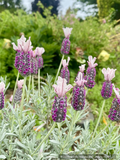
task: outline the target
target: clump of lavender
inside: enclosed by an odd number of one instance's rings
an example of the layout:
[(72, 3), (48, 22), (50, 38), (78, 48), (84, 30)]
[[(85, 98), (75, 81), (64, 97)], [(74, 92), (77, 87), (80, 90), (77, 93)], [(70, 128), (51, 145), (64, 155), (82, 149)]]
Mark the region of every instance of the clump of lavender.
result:
[(119, 95), (120, 90), (117, 88), (113, 87), (113, 88), (116, 95), (116, 99), (115, 97), (112, 103), (112, 105), (110, 109), (108, 117), (113, 121), (120, 122), (120, 93)]
[(15, 93), (14, 99), (14, 103), (19, 102), (20, 102), (20, 101), (22, 97), (22, 89), (24, 82), (24, 80), (20, 80), (16, 83), (18, 84), (18, 88)]
[(51, 113), (52, 113), (52, 117), (53, 121), (57, 122), (61, 122), (65, 120), (66, 116), (67, 108), (67, 96), (65, 95), (72, 87), (73, 86), (69, 84), (68, 86), (67, 83), (67, 82), (65, 78), (58, 77), (57, 85), (54, 84), (54, 86), (53, 84), (54, 90), (58, 96), (57, 98), (55, 95), (55, 97), (52, 110)]
[(77, 77), (77, 79), (75, 83), (76, 83), (76, 85), (73, 89), (73, 95), (72, 99), (71, 104), (76, 111), (82, 110), (84, 108), (85, 102), (86, 91), (84, 87), (84, 83), (87, 82), (87, 81), (83, 79), (83, 75), (80, 71)]
[(30, 39), (25, 42), (26, 39), (23, 34), (22, 37), (16, 42), (18, 42), (18, 46), (17, 46), (13, 43), (12, 42), (13, 46), (13, 49), (17, 51), (16, 57), (17, 56), (15, 59), (15, 66), (17, 70), (18, 68), (18, 70), (23, 77), (25, 77), (31, 74), (30, 61), (30, 51), (31, 51), (33, 47), (31, 45), (30, 37), (28, 38)]
[(77, 75), (75, 79), (76, 82), (79, 72), (80, 74), (80, 71), (83, 75), (84, 78), (84, 76), (85, 64), (80, 66), (79, 67), (80, 70), (79, 70)]
[(31, 59), (30, 60), (31, 68), (30, 66), (31, 70), (31, 74), (34, 75), (38, 73), (38, 62), (36, 58), (36, 52), (31, 50), (30, 53)]
[(88, 57), (89, 61), (87, 61), (89, 66), (87, 69), (86, 73), (85, 80), (87, 80), (87, 82), (85, 84), (86, 87), (91, 89), (92, 88), (94, 87), (95, 83), (96, 70), (95, 67), (99, 64), (95, 63), (94, 65), (94, 63), (96, 59), (96, 57), (92, 58), (92, 56), (90, 56)]
[(69, 54), (70, 48), (70, 42), (69, 37), (71, 33), (72, 29), (72, 28), (65, 27), (67, 28), (63, 28), (64, 33), (65, 37), (62, 43), (61, 52), (61, 53), (65, 55), (68, 54)]
[(102, 70), (102, 72), (104, 75), (105, 82), (103, 83), (102, 87), (101, 94), (104, 99), (108, 99), (109, 98), (112, 96), (112, 85), (111, 80), (115, 77), (115, 73), (116, 69), (113, 69), (107, 68), (107, 71), (104, 67)]
[(67, 81), (67, 85), (69, 83), (70, 75), (70, 73), (68, 69), (68, 65), (70, 60), (70, 57), (68, 57), (68, 61), (66, 63), (66, 60), (62, 60), (63, 68), (61, 70), (61, 74), (60, 75), (61, 77), (66, 79)]
[(38, 65), (38, 69), (41, 69), (43, 66), (43, 60), (42, 55), (45, 51), (44, 48), (40, 47), (37, 47), (35, 51), (35, 52), (37, 56)]
[(4, 93), (3, 93), (5, 89), (5, 85), (4, 82), (1, 82), (0, 85), (0, 110), (4, 108)]

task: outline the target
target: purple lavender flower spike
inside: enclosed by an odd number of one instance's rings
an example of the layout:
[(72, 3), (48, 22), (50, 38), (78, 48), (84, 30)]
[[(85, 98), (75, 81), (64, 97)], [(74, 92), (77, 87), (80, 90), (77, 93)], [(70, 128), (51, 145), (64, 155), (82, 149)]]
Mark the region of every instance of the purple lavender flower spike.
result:
[(69, 54), (70, 48), (70, 44), (69, 37), (71, 33), (72, 29), (73, 28), (71, 28), (65, 27), (67, 28), (63, 28), (64, 33), (65, 37), (62, 43), (61, 52), (61, 53), (65, 55)]
[(12, 42), (13, 46), (13, 49), (17, 51), (16, 57), (15, 60), (15, 66), (17, 70), (18, 68), (18, 70), (23, 77), (30, 75), (31, 74), (30, 70), (31, 72), (30, 63), (30, 51), (31, 51), (33, 47), (31, 45), (30, 37), (28, 38), (30, 39), (25, 42), (26, 39), (23, 34), (21, 38), (17, 40), (18, 44), (18, 46), (17, 46), (13, 43)]
[(36, 58), (36, 52), (31, 50), (30, 54), (31, 56), (31, 61), (30, 59), (31, 68), (30, 66), (31, 70), (31, 74), (34, 75), (38, 73), (38, 62)]
[(104, 73), (105, 82), (104, 82), (102, 87), (101, 94), (104, 99), (107, 99), (111, 97), (112, 95), (112, 85), (111, 80), (115, 77), (115, 73), (116, 69), (115, 70), (113, 69), (107, 68), (107, 71), (104, 67), (102, 70), (103, 75)]
[(55, 95), (55, 99), (54, 101), (52, 111), (51, 109), (52, 117), (53, 121), (57, 122), (61, 122), (65, 120), (66, 116), (67, 108), (67, 98), (65, 94), (72, 88), (72, 85), (68, 84), (70, 85), (67, 85), (67, 82), (65, 78), (58, 77), (57, 85), (54, 84), (54, 86), (53, 84), (54, 90), (58, 96), (57, 98)]
[(80, 71), (83, 75), (84, 78), (84, 76), (85, 64), (80, 66), (79, 67), (80, 70), (79, 70), (75, 79), (76, 82), (79, 72), (80, 74)]
[(68, 65), (70, 60), (70, 57), (68, 57), (68, 61), (66, 63), (66, 60), (62, 60), (63, 68), (61, 70), (61, 74), (60, 75), (61, 77), (66, 79), (67, 81), (67, 85), (69, 83), (70, 75), (70, 73), (68, 69)]
[(76, 85), (73, 89), (73, 95), (72, 99), (71, 104), (76, 111), (82, 110), (84, 108), (85, 102), (86, 90), (84, 88), (84, 83), (87, 81), (83, 79), (83, 75), (80, 71), (77, 77), (77, 81), (76, 82), (75, 81)]
[(24, 80), (20, 80), (16, 83), (18, 84), (18, 88), (15, 93), (14, 100), (14, 106), (15, 104), (15, 103), (20, 102), (22, 97), (22, 89), (24, 82)]
[(2, 81), (0, 84), (0, 110), (4, 108), (4, 93), (3, 93), (5, 89), (5, 85)]
[(17, 51), (15, 59), (15, 64), (14, 65), (17, 70), (19, 69), (20, 62), (19, 64), (20, 60), (20, 55), (22, 51), (22, 44), (23, 46), (26, 39), (23, 34), (20, 39), (17, 40), (18, 46), (15, 45), (15, 43), (11, 43), (13, 44), (13, 49)]
[(95, 67), (99, 64), (95, 63), (94, 63), (96, 59), (96, 57), (92, 58), (92, 56), (90, 56), (88, 57), (89, 61), (87, 61), (89, 66), (87, 69), (85, 79), (86, 80), (88, 81), (85, 83), (85, 85), (88, 89), (89, 88), (93, 88), (95, 84), (96, 68), (95, 70)]
[(35, 52), (37, 56), (38, 65), (38, 69), (41, 69), (43, 66), (43, 60), (42, 55), (45, 51), (43, 47), (37, 47), (35, 51)]
[(112, 105), (110, 109), (108, 117), (113, 121), (120, 122), (120, 96), (119, 92), (120, 90), (117, 88), (113, 87), (114, 91), (116, 95), (116, 99), (115, 97), (112, 103)]

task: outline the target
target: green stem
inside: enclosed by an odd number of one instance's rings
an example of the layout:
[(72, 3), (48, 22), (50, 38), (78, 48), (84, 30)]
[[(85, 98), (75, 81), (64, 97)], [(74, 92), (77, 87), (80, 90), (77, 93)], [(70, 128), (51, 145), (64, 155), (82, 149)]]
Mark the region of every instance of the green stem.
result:
[(31, 78), (31, 74), (29, 77), (29, 82), (28, 91), (27, 102), (27, 104), (29, 100), (30, 88)]
[(34, 155), (43, 143), (48, 137), (54, 128), (55, 128), (56, 122), (54, 122), (52, 127), (49, 131), (47, 135), (43, 138), (42, 142), (40, 143), (36, 149), (36, 150), (31, 154)]
[(86, 88), (86, 96), (88, 92), (88, 88)]
[(13, 94), (12, 105), (13, 107), (14, 98), (16, 89), (19, 76), (19, 72), (18, 72), (16, 81)]
[(40, 98), (40, 69), (38, 69), (38, 86), (39, 96)]
[(63, 58), (64, 60), (64, 55), (63, 55), (58, 69), (54, 83), (54, 85), (58, 77), (58, 75), (60, 71), (62, 63)]
[(103, 112), (103, 110), (105, 103), (105, 98), (103, 102), (103, 103), (99, 117), (94, 131), (93, 136), (93, 138), (95, 134), (99, 123)]
[(19, 129), (20, 135), (20, 139), (22, 139), (22, 134), (21, 130), (22, 126), (21, 125), (22, 117), (23, 105), (25, 92), (26, 78), (28, 77), (24, 77), (24, 82), (23, 91), (21, 103), (20, 110), (20, 124)]
[(34, 96), (34, 76), (32, 74), (32, 82), (33, 94)]

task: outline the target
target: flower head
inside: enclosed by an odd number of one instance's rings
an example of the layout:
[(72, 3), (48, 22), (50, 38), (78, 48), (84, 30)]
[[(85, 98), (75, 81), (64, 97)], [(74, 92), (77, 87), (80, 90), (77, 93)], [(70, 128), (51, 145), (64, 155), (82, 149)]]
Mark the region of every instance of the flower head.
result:
[(35, 49), (34, 52), (32, 49), (30, 52), (30, 56), (32, 57), (36, 57), (37, 53), (36, 55)]
[(67, 63), (66, 60), (62, 60), (62, 63), (64, 68), (68, 66), (70, 59), (70, 57), (68, 57)]
[(72, 87), (73, 89), (73, 86), (69, 84), (68, 86), (67, 84), (67, 80), (65, 78), (61, 78), (59, 75), (57, 82), (57, 86), (55, 83), (53, 86), (54, 90), (58, 96), (59, 97), (63, 97)]
[(82, 72), (83, 73), (85, 69), (85, 64), (80, 66), (79, 65), (80, 72)]
[(74, 82), (79, 86), (84, 86), (84, 83), (88, 82), (86, 81), (88, 80), (84, 80), (83, 75), (81, 72), (79, 72), (77, 78), (75, 79), (78, 79)]
[(34, 46), (31, 46), (30, 36), (29, 39), (25, 42), (26, 39), (23, 34), (20, 39), (17, 40), (18, 46), (15, 45), (15, 43), (11, 43), (13, 44), (13, 48), (14, 50), (26, 53), (28, 53), (29, 50), (30, 52), (33, 47)]
[(115, 73), (116, 69), (112, 69), (108, 68), (107, 69), (103, 68), (102, 71), (103, 75), (104, 73), (104, 78), (106, 81), (110, 81), (115, 77)]
[(24, 81), (25, 80), (20, 80), (16, 83), (18, 84), (18, 88), (21, 89), (23, 87)]
[(4, 82), (0, 82), (0, 93), (1, 93), (5, 90), (5, 86)]
[(45, 51), (46, 50), (42, 47), (37, 47), (35, 51), (36, 55), (41, 56)]
[(67, 28), (63, 28), (64, 34), (66, 38), (70, 38), (69, 37), (73, 28), (71, 28), (65, 27)]
[(97, 66), (99, 64), (95, 63), (94, 65), (94, 63), (96, 59), (96, 57), (92, 58), (92, 56), (90, 56), (88, 57), (89, 61), (87, 61), (90, 68), (91, 67), (92, 68)]
[(28, 53), (29, 50), (30, 52), (33, 47), (34, 46), (31, 46), (30, 36), (28, 40), (27, 41), (27, 43), (26, 41), (22, 47), (22, 49), (24, 53)]

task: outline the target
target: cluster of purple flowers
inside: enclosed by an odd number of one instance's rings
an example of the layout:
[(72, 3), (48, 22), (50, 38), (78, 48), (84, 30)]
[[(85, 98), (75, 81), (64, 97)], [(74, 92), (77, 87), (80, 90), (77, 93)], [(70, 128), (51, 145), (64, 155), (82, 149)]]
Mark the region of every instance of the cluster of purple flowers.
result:
[[(75, 82), (76, 84), (73, 89), (72, 95), (72, 99), (71, 104), (74, 109), (74, 110), (79, 111), (83, 109), (85, 105), (85, 100), (86, 94), (85, 85), (88, 89), (92, 89), (95, 85), (95, 81), (96, 71), (95, 67), (99, 64), (95, 63), (96, 57), (92, 58), (92, 56), (89, 56), (88, 59), (88, 67), (86, 71), (86, 75), (84, 75), (85, 65), (79, 66), (80, 69), (75, 79)], [(67, 103), (67, 98), (65, 94), (69, 89), (71, 89), (73, 87), (68, 85), (69, 87), (67, 88), (70, 88), (65, 90), (67, 91), (65, 92), (64, 87), (67, 87), (68, 82), (69, 84), (70, 74), (68, 67), (68, 64), (70, 59), (68, 56), (68, 60), (66, 63), (66, 60), (62, 60), (63, 68), (61, 69), (61, 73), (59, 79), (58, 77), (57, 85), (53, 85), (53, 86), (58, 97), (55, 96), (55, 99), (53, 105), (52, 112), (52, 116), (53, 120), (57, 122), (61, 122), (65, 120), (66, 115)], [(107, 67), (107, 71), (104, 67), (102, 70), (103, 75), (104, 73), (105, 81), (102, 87), (101, 94), (104, 99), (108, 99), (112, 94), (113, 83), (112, 85), (111, 81), (115, 76), (115, 72), (116, 70), (108, 68)], [(114, 90), (117, 96), (117, 99), (114, 99), (113, 102), (111, 109), (110, 108), (110, 113), (108, 117), (112, 120), (116, 121), (120, 121), (120, 95), (118, 94), (118, 90), (115, 90), (115, 87)], [(72, 28), (64, 28), (63, 30), (65, 35), (65, 39), (63, 40), (61, 49), (61, 53), (65, 55), (69, 53), (70, 48), (70, 44), (69, 37), (71, 33)], [(64, 93), (64, 94), (60, 94), (63, 93)]]
[(17, 51), (15, 59), (15, 64), (14, 64), (16, 68), (23, 77), (28, 76), (31, 74), (33, 75), (38, 73), (38, 69), (43, 67), (43, 60), (42, 55), (45, 51), (44, 48), (37, 47), (34, 51), (32, 50), (33, 46), (31, 46), (30, 36), (26, 42), (26, 39), (23, 34), (20, 39), (17, 40), (18, 46), (17, 46), (13, 43), (12, 42), (13, 46), (13, 49)]
[[(68, 57), (68, 61), (66, 63), (66, 60), (62, 60), (62, 63), (63, 67), (61, 70), (60, 76), (58, 77), (57, 86), (55, 83), (53, 86), (54, 90), (57, 95), (58, 96), (55, 96), (53, 105), (51, 113), (52, 113), (52, 119), (56, 122), (60, 122), (64, 121), (66, 117), (67, 107), (67, 98), (66, 93), (72, 88), (73, 88), (71, 104), (74, 109), (74, 110), (79, 111), (83, 109), (85, 105), (86, 92), (85, 87), (85, 85), (88, 89), (92, 89), (94, 87), (95, 83), (96, 70), (95, 67), (99, 64), (95, 63), (96, 57), (92, 58), (92, 56), (88, 56), (88, 67), (86, 71), (86, 75), (84, 75), (85, 65), (86, 64), (79, 66), (80, 69), (75, 79), (76, 86), (75, 84), (74, 88), (73, 86), (69, 84), (70, 77), (70, 73), (68, 68), (69, 60), (70, 62), (70, 57)], [(43, 61), (42, 54), (46, 51), (42, 48), (37, 47), (33, 52), (30, 39), (26, 41), (26, 39), (22, 34), (22, 37), (16, 42), (18, 42), (18, 46), (16, 46), (13, 42), (13, 49), (17, 51), (15, 59), (15, 65), (16, 69), (20, 72), (23, 77), (27, 76), (31, 74), (33, 75), (38, 73), (38, 69), (42, 69), (43, 65)], [(113, 121), (120, 121), (120, 93), (119, 95), (120, 90), (114, 86), (111, 81), (115, 76), (115, 73), (116, 69), (112, 69), (108, 68), (107, 69), (103, 68), (102, 72), (104, 75), (105, 82), (103, 82), (101, 93), (101, 94), (104, 99), (109, 99), (112, 95), (112, 90), (113, 88), (116, 95), (116, 97), (113, 101), (109, 113), (108, 117)], [(69, 53), (70, 49), (70, 42), (69, 38), (72, 30), (72, 28), (63, 28), (63, 29), (65, 36), (64, 40), (63, 40), (61, 49), (61, 53), (65, 55)], [(22, 91), (22, 87), (24, 80), (20, 80), (22, 81), (18, 81), (18, 88), (16, 91), (14, 99), (14, 103), (15, 103), (21, 100)], [(4, 93), (5, 85), (2, 81), (0, 84), (0, 109), (4, 108)], [(11, 96), (11, 100), (12, 102), (12, 98)]]

